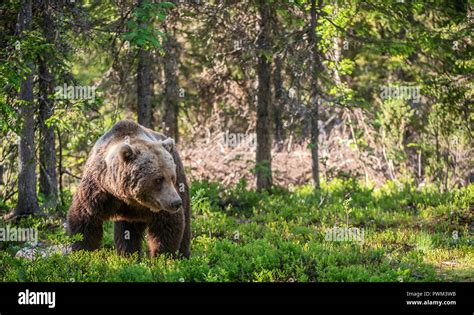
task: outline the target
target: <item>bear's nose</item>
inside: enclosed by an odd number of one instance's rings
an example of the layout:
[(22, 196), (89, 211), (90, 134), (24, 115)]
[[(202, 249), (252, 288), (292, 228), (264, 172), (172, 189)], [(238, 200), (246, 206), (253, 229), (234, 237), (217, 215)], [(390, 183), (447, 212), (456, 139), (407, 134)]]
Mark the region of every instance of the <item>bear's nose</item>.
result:
[(174, 200), (176, 201), (171, 202), (170, 207), (171, 205), (171, 208), (175, 209), (175, 210), (181, 207), (182, 205), (182, 200), (180, 199), (178, 200)]

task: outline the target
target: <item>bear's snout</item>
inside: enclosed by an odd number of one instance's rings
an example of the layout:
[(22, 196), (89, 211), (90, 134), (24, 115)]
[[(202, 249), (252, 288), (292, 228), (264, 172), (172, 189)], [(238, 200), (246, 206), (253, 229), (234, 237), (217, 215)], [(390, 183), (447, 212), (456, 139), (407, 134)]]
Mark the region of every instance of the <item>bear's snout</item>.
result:
[(170, 203), (170, 208), (174, 210), (178, 210), (182, 205), (183, 204), (181, 198), (175, 200)]

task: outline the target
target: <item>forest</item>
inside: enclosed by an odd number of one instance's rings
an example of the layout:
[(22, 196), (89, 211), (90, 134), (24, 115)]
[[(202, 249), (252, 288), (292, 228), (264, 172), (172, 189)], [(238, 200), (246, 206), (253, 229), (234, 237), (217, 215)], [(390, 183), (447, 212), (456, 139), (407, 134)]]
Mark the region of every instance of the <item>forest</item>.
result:
[[(473, 130), (474, 60), (473, 56), (474, 2), (470, 0), (171, 0), (7, 0), (0, 3), (0, 282), (441, 282), (474, 281), (474, 199)], [(150, 257), (144, 241), (142, 254), (116, 255), (114, 247), (114, 222), (105, 222), (101, 249), (93, 251), (69, 251), (77, 237), (67, 233), (67, 215), (84, 170), (86, 161), (96, 141), (119, 121), (129, 119), (174, 139), (189, 185), (191, 208), (191, 256), (183, 260), (167, 254)]]

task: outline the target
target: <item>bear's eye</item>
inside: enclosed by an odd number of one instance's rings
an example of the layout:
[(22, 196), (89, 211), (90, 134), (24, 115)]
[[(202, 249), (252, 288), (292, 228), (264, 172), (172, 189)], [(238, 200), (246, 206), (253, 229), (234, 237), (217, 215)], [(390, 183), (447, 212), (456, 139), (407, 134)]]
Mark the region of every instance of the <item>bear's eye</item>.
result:
[(159, 186), (161, 186), (164, 180), (164, 177), (158, 177), (156, 180), (156, 184)]

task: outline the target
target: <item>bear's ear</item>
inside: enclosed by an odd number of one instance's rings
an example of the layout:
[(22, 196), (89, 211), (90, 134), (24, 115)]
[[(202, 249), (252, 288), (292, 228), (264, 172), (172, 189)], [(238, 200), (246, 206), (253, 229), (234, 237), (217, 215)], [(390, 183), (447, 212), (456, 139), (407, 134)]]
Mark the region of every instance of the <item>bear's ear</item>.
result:
[(122, 160), (122, 161), (127, 162), (131, 161), (136, 158), (136, 153), (135, 153), (130, 145), (126, 143), (123, 143), (119, 150), (119, 155)]
[(170, 138), (166, 138), (168, 139), (162, 141), (161, 143), (165, 149), (171, 153), (173, 152), (175, 147), (175, 143), (174, 139)]

